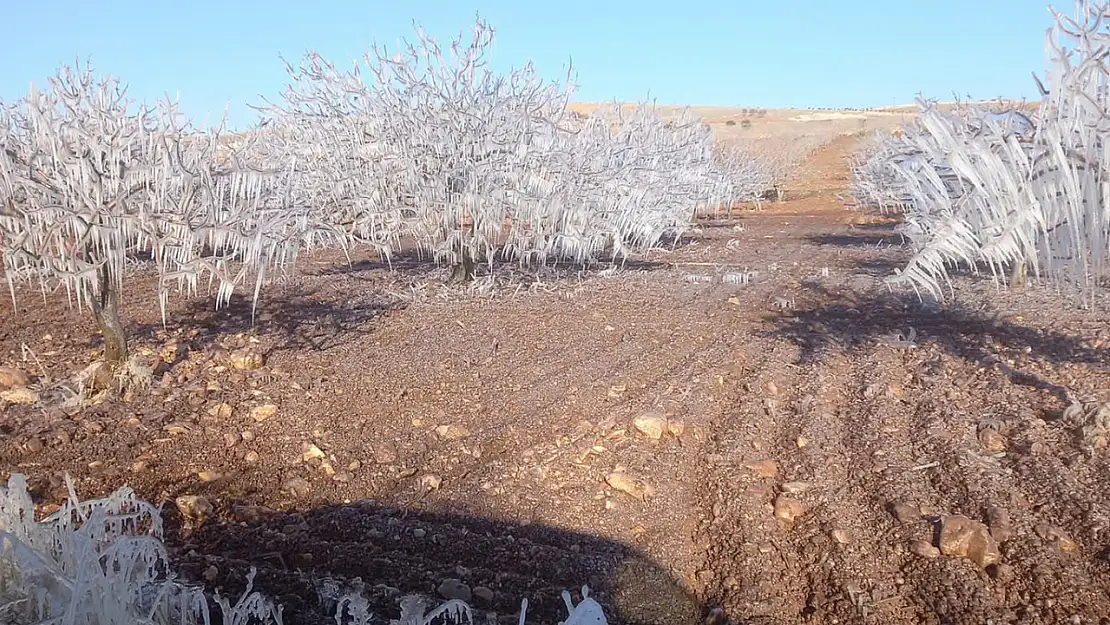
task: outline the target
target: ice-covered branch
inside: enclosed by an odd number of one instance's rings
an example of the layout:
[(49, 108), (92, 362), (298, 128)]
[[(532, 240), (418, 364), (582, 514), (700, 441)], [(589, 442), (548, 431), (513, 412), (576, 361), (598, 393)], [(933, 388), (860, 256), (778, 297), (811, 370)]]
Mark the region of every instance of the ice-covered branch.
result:
[(79, 304), (93, 309), (108, 341), (107, 359), (119, 362), (127, 357), (117, 311), (128, 259), (139, 253), (149, 254), (158, 270), (163, 315), (170, 286), (194, 293), (203, 281), (216, 284), (216, 305), (227, 302), (234, 288), (249, 287), (256, 298), (264, 280), (293, 261), (301, 244), (329, 231), (326, 225), (313, 221), (309, 203), (290, 201), (291, 173), (283, 162), (270, 172), (237, 167), (237, 152), (224, 146), (220, 130), (197, 134), (180, 122), (175, 103), (163, 102), (154, 108), (134, 107), (118, 81), (63, 67), (43, 92), (33, 86), (29, 95), (17, 102), (0, 104), (0, 247), (5, 274), (14, 301), (17, 282), (37, 282), (46, 291), (62, 286)]
[(905, 231), (914, 244), (916, 254), (893, 282), (904, 282), (939, 296), (953, 266), (963, 265), (975, 270), (984, 265), (998, 278), (1008, 267), (1018, 280), (1027, 268), (1053, 283), (1090, 293), (1106, 275), (1110, 236), (1110, 209), (1107, 205), (1107, 168), (1110, 164), (1110, 71), (1104, 52), (1110, 44), (1110, 28), (1104, 18), (1110, 11), (1108, 3), (1079, 1), (1073, 18), (1054, 12), (1055, 23), (1048, 35), (1044, 96), (1034, 112), (1012, 106), (998, 111), (982, 106), (961, 106), (945, 112), (934, 104), (922, 101), (917, 121), (906, 129), (904, 139), (888, 145), (878, 160), (857, 169), (856, 184), (864, 196), (901, 205), (907, 217)]
[(280, 104), (270, 105), (267, 132), (282, 136), (274, 151), (305, 165), (299, 195), (320, 198), (315, 209), (331, 211), (363, 240), (388, 255), (402, 238), (411, 237), (437, 261), (462, 267), (466, 274), (475, 262), (501, 260), (531, 265), (563, 260), (584, 265), (606, 256), (619, 258), (682, 232), (700, 206), (752, 199), (766, 176), (753, 159), (737, 151), (724, 160), (717, 158), (709, 129), (689, 115), (665, 121), (649, 106), (636, 107), (629, 115), (619, 107), (603, 107), (585, 119), (568, 114), (567, 103), (573, 92), (571, 81), (544, 82), (531, 64), (503, 75), (489, 69), (487, 58), (494, 31), (479, 19), (469, 37), (459, 35), (446, 50), (419, 29), (415, 43), (405, 43), (397, 53), (376, 46), (349, 71), (340, 71), (313, 52), (297, 67), (287, 66), (291, 81)]

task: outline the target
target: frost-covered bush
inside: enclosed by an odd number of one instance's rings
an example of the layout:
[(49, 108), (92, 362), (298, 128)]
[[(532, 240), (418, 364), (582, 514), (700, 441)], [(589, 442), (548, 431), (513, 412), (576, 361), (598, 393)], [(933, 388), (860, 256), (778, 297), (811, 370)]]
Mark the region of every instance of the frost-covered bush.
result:
[[(6, 488), (0, 486), (0, 623), (14, 625), (209, 625), (215, 621), (208, 598), (200, 587), (180, 582), (173, 574), (163, 539), (160, 510), (123, 487), (104, 499), (80, 501), (67, 477), (70, 497), (59, 510), (41, 520), (35, 520), (35, 509), (23, 475), (11, 474)], [(235, 603), (217, 593), (212, 598), (224, 625), (281, 625), (283, 608), (253, 589), (254, 570), (248, 576), (246, 590)], [(321, 597), (327, 601), (337, 625), (367, 625), (377, 621), (357, 581), (344, 588), (331, 580), (321, 580)], [(404, 596), (397, 625), (430, 625), (434, 623), (474, 623), (471, 607), (455, 599), (431, 609), (422, 597)], [(603, 610), (583, 586), (581, 603), (574, 605), (568, 592), (562, 592), (569, 616), (561, 625), (606, 625)], [(525, 625), (527, 600), (523, 600), (518, 625)]]
[[(0, 622), (12, 625), (49, 624), (68, 625), (118, 625), (149, 624), (209, 625), (211, 618), (207, 599), (200, 589), (178, 582), (171, 573), (168, 555), (163, 545), (160, 511), (124, 487), (103, 500), (79, 501), (70, 484), (70, 499), (56, 512), (38, 522), (24, 477), (13, 473), (6, 488), (0, 488)], [(281, 624), (281, 610), (248, 586), (247, 591), (235, 605), (217, 596), (225, 624), (256, 622)]]
[(494, 31), (479, 19), (469, 38), (460, 35), (446, 50), (424, 33), (395, 53), (375, 46), (350, 71), (340, 71), (313, 52), (297, 67), (287, 66), (291, 81), (280, 103), (269, 106), (265, 131), (286, 137), (270, 157), (280, 162), (282, 152), (310, 171), (301, 181), (300, 196), (322, 198), (318, 208), (341, 215), (349, 229), (388, 257), (399, 241), (409, 237), (437, 261), (458, 267), (461, 278), (473, 271), (474, 262), (502, 260), (534, 265), (557, 261), (590, 263), (607, 254), (618, 258), (681, 233), (699, 206), (745, 199), (760, 182), (758, 168), (734, 155), (730, 161), (716, 160), (710, 130), (691, 116), (664, 121), (651, 107), (641, 106), (629, 114), (619, 107), (603, 107), (584, 119), (567, 112), (571, 81), (545, 82), (531, 65), (501, 75), (487, 67)]
[(266, 172), (245, 169), (236, 153), (222, 144), (219, 130), (196, 134), (180, 121), (175, 105), (164, 101), (154, 108), (136, 107), (115, 78), (95, 79), (88, 68), (81, 72), (62, 67), (43, 92), (33, 85), (29, 94), (15, 103), (0, 103), (0, 248), (5, 276), (15, 301), (17, 281), (37, 283), (44, 292), (61, 287), (80, 305), (90, 307), (106, 340), (105, 358), (115, 365), (127, 360), (127, 343), (118, 310), (129, 258), (148, 253), (156, 267), (163, 315), (170, 286), (195, 292), (201, 283), (217, 284), (216, 305), (226, 302), (234, 288), (251, 287), (256, 298), (261, 284), (274, 272), (292, 261), (303, 242), (312, 240), (315, 226), (306, 205), (287, 202), (288, 170)]
[(894, 213), (904, 211), (912, 206), (912, 198), (904, 189), (904, 180), (898, 168), (904, 160), (912, 156), (912, 149), (899, 136), (883, 133), (877, 133), (868, 137), (851, 160), (851, 183), (850, 194), (857, 206), (876, 209), (883, 214)]
[(715, 161), (720, 168), (721, 176), (717, 183), (720, 187), (711, 197), (722, 198), (719, 202), (712, 200), (708, 203), (711, 208), (721, 204), (731, 205), (737, 203), (758, 201), (765, 192), (773, 187), (775, 183), (766, 159), (755, 156), (750, 149), (743, 146), (718, 146)]
[[(406, 595), (400, 601), (400, 618), (391, 621), (391, 625), (431, 625), (435, 623), (475, 623), (472, 607), (460, 600), (450, 600), (430, 610), (426, 598), (416, 595)], [(334, 583), (326, 583), (321, 597), (333, 608), (336, 625), (369, 625), (375, 620), (369, 603), (360, 591), (360, 582), (345, 589)], [(575, 605), (569, 592), (565, 590), (561, 593), (569, 616), (565, 621), (560, 621), (558, 625), (607, 625), (607, 620), (600, 604), (589, 596), (589, 588), (582, 586), (582, 601)], [(526, 625), (528, 601), (523, 598), (517, 625)]]
[(946, 279), (948, 266), (955, 262), (974, 268), (986, 262), (997, 273), (1023, 259), (1021, 244), (1031, 244), (1035, 233), (1013, 231), (1014, 221), (1037, 203), (1035, 186), (1022, 180), (1031, 172), (1033, 153), (1031, 141), (1033, 130), (1028, 118), (1016, 111), (997, 113), (979, 106), (967, 106), (951, 112), (943, 112), (933, 103), (922, 102), (916, 125), (905, 132), (903, 152), (890, 163), (902, 177), (902, 184), (894, 186), (907, 200), (903, 206), (905, 221), (903, 231), (915, 249), (915, 255), (897, 278), (935, 294), (940, 295), (940, 280)]
[[(684, 111), (666, 120), (649, 105), (641, 105), (628, 110), (617, 104), (597, 108), (573, 133), (556, 136), (563, 148), (547, 159), (546, 169), (554, 191), (552, 200), (558, 201), (565, 223), (577, 226), (561, 235), (568, 250), (556, 250), (578, 262), (593, 258), (608, 249), (616, 258), (626, 256), (634, 250), (656, 246), (663, 238), (678, 236), (688, 228), (697, 210), (755, 199), (761, 186), (762, 170), (743, 150), (723, 151), (715, 147), (711, 131), (700, 119)], [(559, 152), (570, 156), (560, 168)]]
[(1079, 1), (1073, 18), (1054, 12), (1055, 22), (1047, 37), (1046, 89), (1037, 109), (1028, 113), (1021, 106), (999, 111), (980, 106), (965, 106), (946, 113), (930, 102), (921, 102), (918, 118), (907, 130), (894, 158), (887, 161), (898, 176), (878, 192), (886, 197), (905, 198), (906, 232), (915, 247), (915, 256), (891, 282), (908, 284), (940, 297), (950, 269), (961, 265), (977, 271), (984, 264), (997, 279), (1008, 268), (1019, 282), (1027, 269), (1057, 285), (1089, 293), (1105, 278), (1110, 228), (1106, 173), (1110, 160), (1110, 67), (1104, 54), (1110, 39), (1106, 18), (1110, 11), (1108, 3)]

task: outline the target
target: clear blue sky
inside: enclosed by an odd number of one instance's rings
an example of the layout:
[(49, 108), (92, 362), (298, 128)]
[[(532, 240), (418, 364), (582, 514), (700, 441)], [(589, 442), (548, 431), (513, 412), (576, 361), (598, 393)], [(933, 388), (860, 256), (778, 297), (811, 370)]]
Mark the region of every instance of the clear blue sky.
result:
[[(218, 116), (229, 102), (232, 125), (241, 130), (257, 118), (245, 104), (259, 102), (259, 95), (277, 96), (286, 78), (278, 54), (295, 63), (310, 48), (344, 68), (374, 40), (393, 47), (401, 37), (411, 37), (413, 19), (442, 40), (470, 26), (478, 13), (498, 30), (493, 65), (501, 70), (533, 59), (543, 74), (558, 78), (571, 58), (576, 69), (580, 101), (654, 99), (662, 104), (780, 107), (869, 107), (911, 102), (916, 93), (947, 100), (954, 92), (976, 98), (1027, 98), (1037, 93), (1029, 72), (1043, 68), (1045, 29), (1051, 24), (1046, 0), (931, 0), (923, 3), (894, 0), (637, 0), (558, 0), (536, 3), (525, 0), (347, 1), (288, 2), (239, 0), (172, 2), (116, 0), (0, 0), (0, 17), (7, 26), (0, 40), (0, 99), (11, 100), (26, 94), (29, 82), (44, 83), (60, 63), (90, 58), (96, 70), (123, 78), (135, 98), (145, 101), (180, 91), (183, 111), (199, 123), (209, 111)], [(1072, 10), (1066, 0), (1054, 6)]]

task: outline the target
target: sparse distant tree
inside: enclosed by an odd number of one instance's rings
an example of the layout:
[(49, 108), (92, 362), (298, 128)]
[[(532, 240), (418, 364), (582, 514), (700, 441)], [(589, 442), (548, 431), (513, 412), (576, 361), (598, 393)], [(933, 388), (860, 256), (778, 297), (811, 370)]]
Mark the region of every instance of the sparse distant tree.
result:
[[(690, 224), (695, 213), (700, 210), (755, 199), (764, 180), (762, 164), (744, 150), (721, 150), (715, 145), (711, 129), (687, 109), (664, 121), (652, 106), (641, 104), (626, 112), (619, 106), (600, 107), (595, 113), (596, 124), (575, 136), (570, 143), (577, 151), (575, 161), (592, 167), (590, 176), (581, 179), (599, 190), (588, 188), (579, 192), (597, 223), (592, 230), (611, 242), (616, 255), (624, 257), (633, 249), (651, 247), (668, 235), (681, 234)], [(596, 169), (596, 163), (609, 163), (604, 169)]]
[(766, 173), (767, 185), (764, 189), (763, 198), (779, 202), (784, 200), (787, 187), (792, 177), (813, 153), (830, 142), (836, 136), (828, 133), (813, 133), (794, 136), (777, 137), (769, 141), (762, 141), (759, 149), (761, 162)]
[(299, 248), (316, 234), (329, 235), (326, 228), (315, 230), (308, 207), (287, 203), (288, 172), (261, 172), (242, 169), (235, 152), (221, 145), (220, 133), (191, 134), (170, 102), (153, 108), (133, 106), (117, 79), (95, 79), (90, 69), (62, 67), (44, 92), (35, 87), (21, 101), (0, 104), (0, 252), (14, 305), (17, 299), (17, 282), (37, 283), (45, 293), (60, 287), (78, 304), (90, 308), (105, 339), (104, 358), (116, 368), (128, 359), (127, 339), (119, 314), (129, 262), (138, 254), (148, 254), (156, 269), (164, 323), (170, 287), (195, 292), (202, 281), (217, 285), (216, 306), (228, 301), (234, 287), (251, 286), (255, 299), (264, 280), (294, 259)]
[(728, 186), (713, 195), (719, 200), (710, 201), (710, 208), (723, 204), (728, 216), (732, 217), (732, 209), (736, 203), (757, 201), (767, 188), (771, 186), (770, 174), (762, 159), (756, 158), (745, 149), (739, 146), (718, 144), (715, 149), (716, 155), (714, 159), (721, 169), (722, 184)]

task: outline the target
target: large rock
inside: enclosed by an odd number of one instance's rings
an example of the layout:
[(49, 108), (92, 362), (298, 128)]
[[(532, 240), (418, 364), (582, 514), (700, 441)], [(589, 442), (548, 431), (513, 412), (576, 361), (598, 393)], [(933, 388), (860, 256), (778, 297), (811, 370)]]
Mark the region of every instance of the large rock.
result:
[(653, 440), (659, 440), (667, 430), (667, 419), (665, 415), (659, 412), (652, 411), (644, 413), (636, 417), (633, 421), (634, 427), (646, 437)]
[(621, 471), (617, 471), (611, 473), (606, 476), (606, 483), (615, 490), (626, 494), (632, 497), (643, 500), (651, 498), (654, 494), (654, 489), (642, 480)]
[(198, 526), (212, 516), (214, 512), (214, 507), (206, 497), (197, 495), (185, 495), (175, 498), (175, 504), (180, 514), (187, 523)]
[(377, 464), (384, 465), (389, 465), (398, 461), (398, 453), (396, 445), (393, 442), (387, 441), (374, 446), (374, 460)]
[(229, 362), (233, 368), (242, 371), (250, 371), (258, 369), (262, 367), (265, 361), (264, 357), (260, 351), (254, 348), (246, 348), (233, 351), (229, 356)]
[(769, 459), (764, 459), (745, 463), (743, 467), (758, 477), (765, 478), (777, 478), (779, 471), (779, 467), (776, 461)]
[(276, 415), (278, 409), (276, 405), (272, 404), (265, 404), (254, 407), (250, 411), (250, 417), (256, 422), (262, 422), (267, 420)]
[(893, 517), (901, 523), (912, 523), (922, 520), (921, 511), (916, 506), (902, 502), (890, 502), (887, 507), (888, 510)]
[(923, 540), (914, 540), (909, 545), (909, 551), (914, 554), (927, 559), (934, 559), (940, 556), (941, 554), (940, 550), (930, 542)]
[(779, 495), (775, 500), (773, 505), (774, 515), (776, 519), (783, 527), (788, 528), (792, 527), (799, 517), (800, 517), (806, 512), (806, 506), (801, 502), (796, 499), (783, 495)]
[(460, 600), (464, 602), (470, 602), (472, 599), (472, 590), (468, 585), (457, 579), (445, 579), (437, 589), (441, 597), (448, 600)]
[(35, 391), (24, 387), (17, 387), (6, 390), (0, 391), (0, 399), (11, 404), (31, 405), (37, 403), (40, 398), (39, 394)]
[(467, 438), (471, 435), (470, 431), (463, 426), (451, 424), (453, 425), (441, 425), (434, 429), (436, 434), (440, 439), (451, 441), (461, 440)]
[(1074, 555), (1079, 553), (1079, 545), (1061, 528), (1044, 523), (1039, 523), (1034, 526), (1034, 532), (1044, 540), (1055, 545), (1062, 552)]
[(992, 506), (987, 509), (986, 514), (991, 536), (999, 543), (1003, 543), (1014, 537), (1016, 533), (1012, 520), (1008, 512), (1004, 509), (997, 506)]
[(26, 387), (30, 382), (30, 377), (23, 371), (12, 367), (0, 366), (0, 390), (7, 390), (18, 387)]
[(965, 557), (984, 569), (1001, 561), (1001, 556), (997, 544), (986, 525), (962, 515), (949, 515), (941, 518), (940, 531), (939, 547), (942, 554), (949, 556)]

